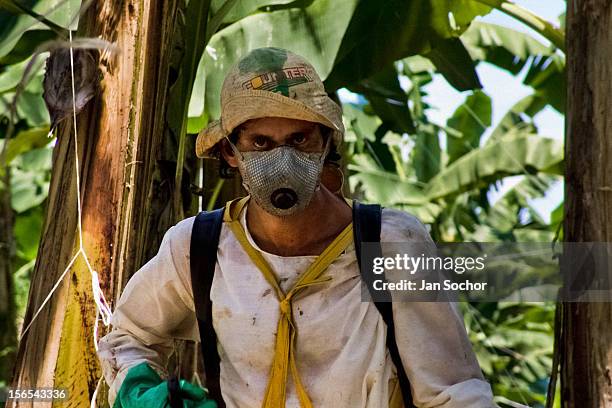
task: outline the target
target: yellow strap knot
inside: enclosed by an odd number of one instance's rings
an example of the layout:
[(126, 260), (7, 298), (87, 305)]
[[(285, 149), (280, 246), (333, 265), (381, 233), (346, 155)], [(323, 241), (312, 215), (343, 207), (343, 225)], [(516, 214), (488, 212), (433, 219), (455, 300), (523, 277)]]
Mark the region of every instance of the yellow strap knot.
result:
[(328, 267), (346, 248), (352, 241), (352, 223), (349, 224), (300, 276), (299, 280), (288, 293), (284, 294), (277, 281), (275, 275), (262, 254), (251, 245), (242, 226), (238, 220), (239, 215), (249, 199), (248, 195), (247, 197), (229, 202), (226, 206), (224, 218), (243, 248), (255, 265), (259, 268), (267, 282), (274, 288), (278, 299), (281, 315), (278, 322), (274, 359), (271, 367), (267, 389), (262, 404), (262, 408), (284, 408), (286, 400), (286, 384), (289, 370), (290, 370), (295, 384), (296, 392), (302, 408), (312, 408), (313, 406), (299, 376), (295, 359), (295, 343), (297, 332), (292, 314), (292, 298), (305, 287), (328, 282), (332, 279), (330, 276), (322, 277), (323, 273)]
[(290, 299), (286, 298), (280, 302), (280, 309), (281, 313), (289, 318), (291, 318), (292, 312), (292, 306), (290, 302)]

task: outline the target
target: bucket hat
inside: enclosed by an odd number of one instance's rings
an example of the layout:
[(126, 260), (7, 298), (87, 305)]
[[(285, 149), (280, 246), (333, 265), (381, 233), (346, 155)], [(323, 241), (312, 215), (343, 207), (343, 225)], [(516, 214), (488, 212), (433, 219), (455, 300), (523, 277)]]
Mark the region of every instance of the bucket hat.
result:
[(341, 144), (344, 132), (341, 109), (328, 95), (320, 78), (312, 65), (302, 57), (285, 49), (268, 47), (255, 49), (239, 60), (229, 71), (222, 85), (221, 98), (221, 117), (199, 132), (196, 141), (196, 156), (201, 157), (212, 157), (212, 149), (221, 140), (228, 135), (239, 125), (251, 119), (266, 117), (280, 117), (303, 120), (322, 124), (332, 129), (332, 140), (337, 147)]

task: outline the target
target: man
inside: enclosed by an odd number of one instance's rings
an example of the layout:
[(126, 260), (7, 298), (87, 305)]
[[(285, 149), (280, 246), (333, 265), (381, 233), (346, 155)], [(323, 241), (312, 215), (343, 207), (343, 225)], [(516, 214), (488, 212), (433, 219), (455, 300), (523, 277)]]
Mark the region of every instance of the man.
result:
[[(250, 196), (227, 204), (219, 239), (216, 266), (210, 294), (213, 320), (220, 358), (220, 382), (223, 400), (228, 407), (399, 407), (398, 368), (392, 363), (386, 343), (387, 327), (373, 302), (362, 302), (360, 277), (352, 235), (352, 211), (349, 202), (320, 182), (324, 166), (333, 161), (344, 134), (340, 107), (328, 97), (314, 68), (300, 56), (278, 48), (262, 48), (250, 52), (231, 69), (222, 87), (220, 121), (214, 122), (197, 137), (196, 150), (198, 157), (215, 156), (222, 160), (222, 168), (237, 169)], [(157, 254), (130, 279), (115, 309), (112, 321), (114, 329), (100, 341), (99, 354), (110, 390), (109, 403), (127, 394), (121, 406), (138, 406), (135, 388), (147, 378), (141, 390), (150, 390), (151, 400), (165, 398), (165, 366), (174, 338), (200, 341), (196, 319), (189, 258), (193, 216), (168, 229)], [(393, 302), (392, 307), (396, 341), (403, 367), (410, 381), (414, 403), (417, 407), (485, 408), (494, 406), (490, 386), (483, 378), (455, 304), (441, 302)], [(382, 210), (381, 241), (433, 244), (423, 224), (411, 215), (391, 209)], [(187, 395), (196, 393), (187, 382)]]

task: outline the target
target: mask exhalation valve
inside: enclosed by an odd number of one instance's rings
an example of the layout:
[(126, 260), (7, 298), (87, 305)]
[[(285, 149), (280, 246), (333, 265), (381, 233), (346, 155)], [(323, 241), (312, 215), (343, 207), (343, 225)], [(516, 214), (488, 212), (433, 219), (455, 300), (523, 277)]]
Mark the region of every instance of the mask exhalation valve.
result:
[(294, 190), (287, 188), (281, 188), (274, 191), (271, 196), (270, 199), (272, 203), (276, 208), (283, 209), (288, 209), (292, 207), (297, 204), (298, 198), (297, 194)]

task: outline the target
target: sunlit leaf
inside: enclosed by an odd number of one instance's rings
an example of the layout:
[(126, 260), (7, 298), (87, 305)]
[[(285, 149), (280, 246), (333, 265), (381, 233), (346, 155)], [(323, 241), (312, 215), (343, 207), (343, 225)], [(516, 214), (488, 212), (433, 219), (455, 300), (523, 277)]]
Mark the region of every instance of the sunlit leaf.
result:
[(38, 127), (50, 123), (49, 113), (48, 112), (41, 94), (33, 94), (28, 92), (24, 92), (19, 95), (19, 99), (17, 105), (17, 111), (19, 116), (26, 119), (28, 124), (33, 127)]
[(426, 195), (431, 199), (437, 199), (462, 193), (468, 190), (488, 185), (495, 181), (510, 175), (541, 172), (556, 174), (560, 174), (563, 157), (563, 145), (558, 140), (530, 135), (518, 135), (511, 138), (501, 140), (472, 151), (466, 154), (445, 169), (429, 182)]
[(461, 136), (454, 136), (448, 137), (448, 145), (449, 163), (453, 162), (465, 154), (475, 149), (479, 146), (481, 137), (485, 130), (491, 125), (492, 111), (491, 99), (488, 95), (481, 91), (475, 91), (473, 94), (468, 96), (463, 104), (458, 107), (451, 118), (447, 121), (447, 127), (451, 128), (459, 132)]
[(49, 129), (46, 125), (45, 127), (35, 128), (31, 128), (20, 132), (13, 138), (9, 140), (6, 152), (6, 163), (10, 164), (13, 159), (19, 155), (28, 151), (46, 146), (51, 141), (47, 136)]
[(565, 59), (552, 47), (546, 46), (528, 34), (493, 24), (474, 22), (461, 38), (473, 58), (478, 61), (485, 61), (506, 70), (515, 75), (522, 71), (526, 65), (528, 72), (525, 80), (525, 84), (532, 87), (548, 103), (560, 112), (564, 112), (565, 106)]

